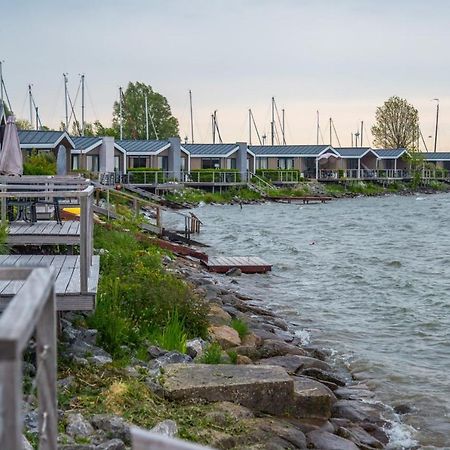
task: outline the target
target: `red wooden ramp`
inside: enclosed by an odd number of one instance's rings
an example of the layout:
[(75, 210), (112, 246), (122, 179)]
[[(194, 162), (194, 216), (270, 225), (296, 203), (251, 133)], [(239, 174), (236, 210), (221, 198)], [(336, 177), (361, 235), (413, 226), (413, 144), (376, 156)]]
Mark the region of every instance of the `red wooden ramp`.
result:
[(239, 268), (244, 273), (265, 273), (272, 270), (272, 266), (261, 258), (259, 257), (212, 257), (210, 256), (207, 261), (202, 261), (202, 264), (206, 266), (209, 271), (220, 273), (225, 273), (234, 268)]

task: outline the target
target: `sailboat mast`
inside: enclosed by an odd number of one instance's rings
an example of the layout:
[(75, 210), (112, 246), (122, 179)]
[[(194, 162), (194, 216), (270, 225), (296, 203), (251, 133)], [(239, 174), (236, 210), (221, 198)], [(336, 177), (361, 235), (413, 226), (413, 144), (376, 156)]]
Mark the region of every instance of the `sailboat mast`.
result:
[(29, 101), (29, 105), (30, 123), (32, 129), (33, 127), (33, 105), (32, 92), (32, 88), (30, 83), (28, 86)]
[(69, 126), (68, 109), (68, 95), (67, 82), (68, 84), (67, 74), (63, 72), (64, 82), (65, 102), (65, 128), (67, 131)]
[(285, 109), (282, 109), (282, 133), (283, 145), (286, 145), (285, 132)]
[(365, 122), (361, 121), (361, 127), (360, 134), (361, 138), (360, 142), (360, 146), (363, 147), (363, 133), (364, 123)]
[(122, 102), (122, 87), (119, 87), (119, 118), (120, 136), (120, 140), (124, 139), (123, 138), (123, 121)]
[(319, 141), (320, 127), (320, 121), (319, 112), (317, 109), (317, 117), (316, 134), (316, 145), (319, 145)]
[(193, 91), (189, 90), (190, 109), (190, 118), (191, 136), (191, 143), (194, 143), (194, 132), (193, 115), (193, 111), (192, 96), (192, 92)]
[(145, 97), (145, 116), (146, 134), (146, 140), (149, 140), (149, 130), (148, 113), (148, 99), (146, 94)]
[(81, 76), (81, 135), (84, 136), (85, 134), (85, 76), (83, 73)]
[(274, 143), (274, 128), (275, 124), (274, 120), (275, 108), (275, 101), (274, 97), (272, 97), (271, 114), (272, 114), (271, 127), (271, 144), (273, 147)]
[(252, 118), (252, 112), (250, 108), (248, 111), (248, 124), (249, 128), (248, 129), (249, 145), (252, 145), (252, 122), (251, 124)]

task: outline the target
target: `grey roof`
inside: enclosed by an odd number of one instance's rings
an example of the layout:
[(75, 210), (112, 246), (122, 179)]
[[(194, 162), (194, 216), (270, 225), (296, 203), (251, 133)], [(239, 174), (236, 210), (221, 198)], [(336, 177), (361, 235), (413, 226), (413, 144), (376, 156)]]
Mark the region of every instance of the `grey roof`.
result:
[(85, 150), (92, 147), (92, 148), (97, 146), (101, 144), (103, 138), (99, 137), (72, 137), (72, 139), (74, 143), (74, 149), (77, 150)]
[(395, 149), (373, 149), (373, 150), (379, 158), (388, 159), (396, 159), (402, 156), (406, 151), (406, 149), (402, 148), (399, 148)]
[(338, 148), (334, 147), (334, 149), (338, 152), (341, 157), (348, 158), (360, 158), (370, 150), (371, 150), (370, 147), (342, 147)]
[(450, 161), (450, 152), (424, 152), (420, 154), (424, 157), (425, 160), (430, 161)]
[(165, 140), (117, 140), (116, 143), (128, 153), (134, 153), (153, 154), (157, 153), (162, 150), (169, 145), (169, 142)]
[(183, 144), (183, 146), (188, 152), (192, 156), (199, 156), (208, 155), (222, 157), (227, 155), (237, 150), (238, 146), (237, 144), (225, 144), (221, 143), (219, 144)]
[(20, 144), (30, 147), (30, 148), (34, 145), (41, 147), (46, 146), (50, 148), (54, 147), (63, 137), (64, 135), (71, 139), (64, 131), (48, 131), (26, 130), (19, 130), (19, 136)]
[(251, 151), (257, 156), (273, 155), (286, 156), (303, 156), (307, 157), (309, 156), (314, 157), (320, 154), (331, 146), (327, 145), (266, 145), (264, 146), (250, 146), (249, 149)]

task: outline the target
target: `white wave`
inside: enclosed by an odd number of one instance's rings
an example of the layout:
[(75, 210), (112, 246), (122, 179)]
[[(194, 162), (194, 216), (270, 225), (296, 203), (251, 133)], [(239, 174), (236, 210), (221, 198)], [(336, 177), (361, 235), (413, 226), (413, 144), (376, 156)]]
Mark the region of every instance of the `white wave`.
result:
[(400, 418), (398, 421), (390, 421), (392, 426), (388, 429), (384, 429), (389, 438), (389, 442), (385, 449), (398, 450), (406, 450), (414, 448), (418, 445), (418, 441), (414, 439), (413, 435), (417, 432), (413, 427), (404, 423), (400, 422)]
[(310, 334), (307, 330), (303, 329), (298, 329), (294, 331), (295, 336), (298, 337), (301, 341), (302, 345), (305, 345), (310, 343), (311, 338)]

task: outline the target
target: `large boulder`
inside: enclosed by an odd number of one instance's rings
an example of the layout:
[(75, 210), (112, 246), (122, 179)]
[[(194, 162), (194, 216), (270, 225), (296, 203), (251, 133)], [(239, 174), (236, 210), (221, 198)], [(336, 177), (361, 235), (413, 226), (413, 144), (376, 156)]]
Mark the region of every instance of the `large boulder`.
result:
[(316, 430), (307, 434), (308, 447), (311, 448), (323, 450), (358, 450), (358, 447), (352, 442), (348, 440), (335, 435), (325, 431), (320, 430)]
[(237, 331), (230, 327), (225, 325), (220, 326), (211, 326), (209, 329), (209, 333), (212, 340), (218, 342), (221, 346), (221, 347), (225, 349), (238, 346), (241, 344), (241, 340)]
[(66, 417), (67, 424), (66, 429), (66, 434), (75, 438), (86, 438), (91, 436), (94, 434), (94, 430), (91, 424), (86, 420), (84, 418), (80, 413), (69, 413)]
[(295, 416), (299, 418), (310, 418), (327, 419), (331, 417), (332, 409), (333, 404), (336, 402), (336, 398), (331, 390), (322, 384), (306, 377), (295, 377), (294, 388)]
[(279, 340), (266, 339), (263, 344), (259, 350), (260, 358), (268, 358), (278, 356), (291, 355), (295, 355), (306, 356), (306, 352), (302, 349), (298, 347)]
[(164, 435), (169, 437), (173, 437), (177, 435), (178, 431), (178, 428), (176, 422), (172, 420), (164, 420), (164, 421), (157, 423), (150, 431), (155, 433)]
[(105, 414), (97, 414), (92, 417), (91, 422), (94, 427), (99, 430), (105, 431), (109, 437), (119, 439), (126, 443), (130, 442), (131, 438), (129, 426), (124, 419), (118, 416), (111, 415)]
[(212, 325), (218, 326), (223, 325), (227, 325), (230, 323), (231, 319), (231, 315), (229, 314), (219, 306), (215, 304), (211, 304), (210, 307), (209, 314), (208, 312), (207, 318), (208, 322)]
[(294, 383), (282, 368), (273, 366), (237, 365), (175, 364), (166, 367), (162, 384), (167, 398), (174, 400), (204, 400), (210, 402), (227, 401), (237, 403), (253, 410), (276, 415), (283, 415), (291, 411), (294, 392)]

